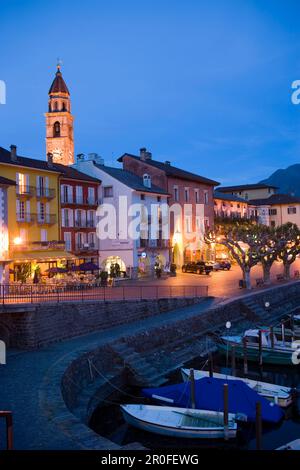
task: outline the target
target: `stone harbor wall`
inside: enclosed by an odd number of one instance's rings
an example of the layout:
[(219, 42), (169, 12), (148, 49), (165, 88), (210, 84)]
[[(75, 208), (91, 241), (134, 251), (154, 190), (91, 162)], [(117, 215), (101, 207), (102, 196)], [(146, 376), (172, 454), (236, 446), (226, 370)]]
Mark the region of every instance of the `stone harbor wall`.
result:
[(140, 320), (201, 302), (202, 298), (181, 298), (133, 301), (117, 301), (97, 302), (87, 301), (83, 303), (69, 302), (71, 303), (51, 304), (47, 303), (30, 306), (2, 306), (0, 313), (0, 339), (4, 340), (9, 347), (24, 349), (36, 349), (55, 342), (124, 324)]

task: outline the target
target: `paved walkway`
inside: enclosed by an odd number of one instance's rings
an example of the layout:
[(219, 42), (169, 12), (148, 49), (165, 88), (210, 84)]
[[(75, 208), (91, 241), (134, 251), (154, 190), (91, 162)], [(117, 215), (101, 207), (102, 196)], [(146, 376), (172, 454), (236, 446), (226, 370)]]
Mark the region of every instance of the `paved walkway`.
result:
[[(75, 352), (76, 350), (94, 348), (95, 344), (100, 345), (119, 339), (129, 334), (133, 334), (146, 329), (193, 316), (197, 313), (203, 312), (222, 300), (207, 298), (201, 304), (179, 309), (150, 318), (121, 326), (101, 332), (94, 333), (52, 345), (37, 351), (24, 351), (12, 350), (8, 352), (7, 365), (0, 367), (0, 408), (13, 410), (15, 449), (76, 449), (75, 443), (64, 434), (58, 432), (58, 428), (47, 419), (40, 404), (40, 388), (49, 368), (66, 356)], [(0, 448), (4, 446), (4, 423), (0, 423)]]

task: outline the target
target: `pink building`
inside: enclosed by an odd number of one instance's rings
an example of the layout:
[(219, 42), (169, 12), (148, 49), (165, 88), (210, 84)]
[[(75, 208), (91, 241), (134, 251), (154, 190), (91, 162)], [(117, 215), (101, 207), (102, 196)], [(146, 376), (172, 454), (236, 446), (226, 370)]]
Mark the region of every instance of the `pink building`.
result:
[(150, 177), (153, 184), (165, 190), (170, 196), (169, 201), (169, 205), (177, 204), (182, 208), (181, 221), (171, 216), (170, 225), (171, 258), (179, 267), (183, 262), (191, 260), (209, 259), (211, 256), (209, 247), (203, 241), (203, 231), (213, 227), (214, 221), (214, 189), (219, 183), (210, 179), (186, 171), (173, 166), (170, 161), (162, 162), (153, 160), (151, 153), (144, 148), (141, 148), (139, 156), (126, 153), (117, 160), (123, 163), (123, 169), (131, 172), (145, 178)]

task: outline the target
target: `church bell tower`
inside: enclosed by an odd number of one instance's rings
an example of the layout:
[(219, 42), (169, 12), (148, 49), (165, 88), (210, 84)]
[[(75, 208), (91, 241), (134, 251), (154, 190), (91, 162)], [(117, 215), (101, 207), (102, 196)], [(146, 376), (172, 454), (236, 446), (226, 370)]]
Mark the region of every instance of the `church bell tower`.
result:
[(73, 117), (71, 113), (70, 93), (62, 76), (59, 63), (58, 65), (56, 74), (49, 91), (48, 111), (45, 115), (46, 119), (46, 154), (51, 153), (53, 156), (53, 162), (65, 165), (72, 165), (74, 162), (74, 151), (73, 128)]

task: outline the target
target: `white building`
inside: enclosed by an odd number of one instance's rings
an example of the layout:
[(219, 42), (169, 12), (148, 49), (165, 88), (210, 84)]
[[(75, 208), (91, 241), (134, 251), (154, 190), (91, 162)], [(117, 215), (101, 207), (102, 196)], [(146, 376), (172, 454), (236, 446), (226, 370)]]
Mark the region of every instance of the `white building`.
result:
[(9, 248), (8, 243), (9, 238), (8, 227), (8, 215), (7, 192), (9, 186), (15, 185), (15, 182), (4, 177), (0, 176), (0, 284), (8, 284), (9, 278), (8, 264), (10, 260), (9, 259)]
[[(167, 204), (168, 192), (151, 184), (151, 176), (145, 174), (143, 178), (123, 169), (105, 166), (102, 159), (91, 153), (87, 158), (81, 155), (74, 166), (78, 170), (103, 181), (100, 188), (101, 195), (98, 216), (99, 257), (101, 266), (109, 271), (112, 264), (119, 264), (121, 271), (125, 271), (133, 277), (139, 274), (147, 274), (153, 272), (155, 263), (159, 263), (161, 267), (169, 264), (169, 238), (162, 230), (162, 215)], [(151, 213), (157, 217), (158, 224), (155, 237), (151, 232), (150, 225), (146, 229), (143, 223), (150, 222)], [(138, 237), (132, 237), (131, 230), (135, 226)], [(136, 210), (139, 205), (141, 210)], [(109, 229), (111, 234), (107, 236)]]

